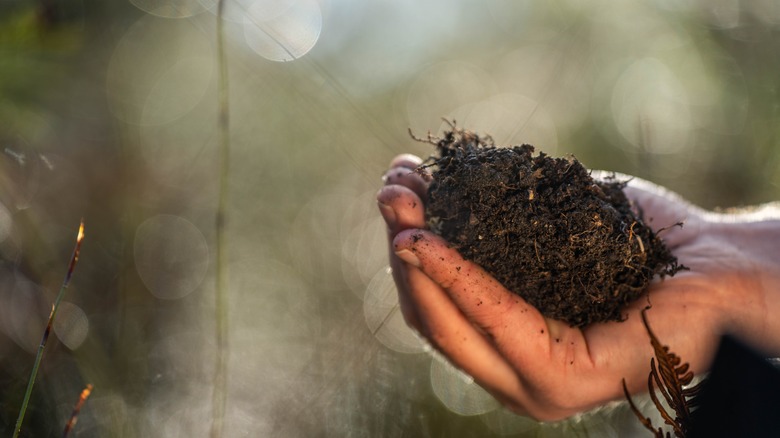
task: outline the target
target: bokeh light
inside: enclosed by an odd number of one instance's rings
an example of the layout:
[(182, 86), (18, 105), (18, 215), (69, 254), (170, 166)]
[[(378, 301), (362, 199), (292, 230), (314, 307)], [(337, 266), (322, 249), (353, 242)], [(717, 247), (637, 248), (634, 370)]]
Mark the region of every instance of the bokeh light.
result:
[(341, 246), (342, 274), (345, 281), (360, 300), (364, 298), (367, 287), (378, 272), (386, 268), (388, 254), (387, 247), (386, 224), (376, 213), (375, 190), (370, 190), (357, 197), (344, 209), (342, 223), (340, 224)]
[[(245, 20), (247, 12), (252, 6), (254, 4), (259, 2), (256, 0), (223, 0), (223, 8), (222, 19), (229, 22), (243, 24)], [(217, 15), (219, 0), (198, 0), (212, 15)], [(266, 3), (273, 3), (279, 5), (285, 4), (284, 1), (271, 0)], [(292, 2), (287, 2), (285, 3), (289, 4)], [(265, 3), (265, 0), (261, 1)]]
[(685, 90), (669, 69), (657, 59), (648, 58), (636, 61), (627, 67), (616, 82), (612, 97), (612, 108), (613, 118), (618, 130), (631, 145), (637, 148), (645, 149), (652, 153), (667, 153), (687, 148), (691, 141), (692, 119)]
[(533, 435), (540, 427), (538, 422), (528, 417), (521, 416), (511, 412), (504, 408), (499, 408), (488, 412), (479, 417), (490, 430), (490, 431), (499, 436), (523, 436), (523, 434)]
[(72, 303), (65, 301), (61, 301), (53, 327), (54, 332), (62, 343), (72, 351), (80, 347), (87, 337), (89, 330), (89, 322), (87, 317), (83, 310), (78, 306)]
[(11, 298), (5, 312), (5, 316), (10, 323), (10, 334), (18, 346), (30, 353), (35, 352), (40, 344), (41, 339), (51, 307), (47, 306), (43, 292), (38, 285), (20, 276), (16, 280), (13, 288)]
[(497, 88), (489, 74), (478, 66), (460, 61), (443, 61), (435, 64), (422, 71), (414, 80), (409, 89), (406, 105), (406, 110), (409, 126), (416, 135), (421, 136), (429, 131), (435, 131), (440, 126), (442, 117), (449, 116), (457, 109), (465, 105), (474, 104), (488, 98), (497, 92)]
[(368, 328), (375, 337), (384, 345), (392, 350), (403, 353), (423, 353), (426, 349), (426, 345), (413, 330), (406, 325), (400, 308), (398, 296), (389, 266), (378, 271), (368, 286), (364, 300), (364, 313)]
[(312, 49), (319, 38), (322, 28), (322, 15), (318, 3), (314, 0), (274, 0), (256, 2), (251, 5), (246, 13), (244, 25), (245, 38), (250, 47), (258, 54), (264, 58), (274, 61), (291, 61), (302, 57)]
[(141, 10), (153, 15), (165, 18), (184, 18), (193, 16), (206, 11), (206, 7), (198, 0), (130, 0), (130, 2)]
[(198, 288), (205, 277), (209, 266), (209, 256), (208, 245), (201, 231), (193, 224), (183, 217), (171, 215), (158, 215), (145, 220), (136, 230), (133, 249), (136, 268), (147, 289), (157, 298), (168, 299), (178, 299), (188, 295)]
[(168, 123), (181, 117), (194, 108), (203, 97), (212, 80), (215, 58), (211, 50), (212, 44), (192, 21), (182, 20), (169, 21), (151, 16), (144, 16), (128, 29), (112, 54), (107, 73), (107, 91), (110, 107), (114, 115), (123, 122), (134, 125), (158, 125)]
[(434, 360), (431, 361), (430, 376), (433, 392), (446, 407), (453, 412), (460, 415), (471, 416), (483, 414), (500, 408), (500, 404), (469, 376), (452, 365), (446, 359), (434, 354)]

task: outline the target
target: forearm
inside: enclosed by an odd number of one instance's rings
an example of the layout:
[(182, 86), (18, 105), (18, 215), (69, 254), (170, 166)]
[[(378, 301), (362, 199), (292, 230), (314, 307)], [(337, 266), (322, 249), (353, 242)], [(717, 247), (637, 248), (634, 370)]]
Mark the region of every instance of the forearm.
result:
[(724, 282), (724, 287), (732, 288), (731, 293), (736, 297), (731, 322), (728, 329), (745, 341), (769, 355), (780, 356), (780, 208), (774, 203), (749, 212), (721, 216), (719, 221), (711, 224), (714, 234), (718, 235), (730, 250), (732, 257), (727, 258), (729, 266), (721, 267), (734, 273), (732, 280)]

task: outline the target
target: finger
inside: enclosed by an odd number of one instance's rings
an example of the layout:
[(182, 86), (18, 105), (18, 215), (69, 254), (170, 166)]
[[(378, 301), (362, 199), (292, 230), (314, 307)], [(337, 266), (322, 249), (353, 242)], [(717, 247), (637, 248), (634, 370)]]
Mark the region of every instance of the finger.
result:
[(392, 236), (405, 229), (414, 228), (425, 228), (424, 206), (419, 196), (412, 190), (407, 187), (400, 185), (389, 185), (380, 189), (377, 195), (377, 200), (379, 209), (387, 224)]
[(406, 323), (410, 327), (414, 329), (419, 333), (423, 333), (423, 328), (420, 321), (420, 316), (412, 303), (409, 296), (409, 292), (411, 288), (407, 267), (404, 261), (397, 257), (393, 252), (391, 245), (389, 254), (391, 270), (397, 290), (399, 302), (399, 307)]
[(421, 199), (426, 200), (429, 182), (426, 179), (427, 172), (424, 170), (419, 171), (402, 167), (395, 167), (387, 171), (383, 178), (385, 185), (402, 185), (414, 191)]
[(421, 158), (412, 154), (402, 154), (393, 158), (388, 168), (402, 167), (413, 170), (420, 166), (423, 162)]
[(410, 282), (410, 301), (420, 317), (421, 333), (456, 366), (472, 376), (486, 389), (501, 400), (516, 400), (524, 398), (524, 393), (517, 375), (514, 370), (483, 335), (479, 332), (461, 312), (445, 291), (417, 267), (409, 266), (407, 270)]
[(392, 240), (399, 231), (411, 228), (420, 228), (425, 226), (424, 214), (421, 200), (413, 191), (406, 187), (398, 185), (391, 185), (381, 188), (377, 194), (377, 202), (380, 212), (388, 225), (389, 257), (391, 269), (398, 292), (400, 308), (407, 324), (419, 331), (421, 330), (418, 316), (415, 309), (409, 302), (409, 282), (405, 264), (394, 253), (392, 246)]
[(538, 311), (519, 296), (508, 291), (496, 280), (477, 265), (464, 259), (457, 251), (449, 247), (443, 239), (427, 231), (416, 229), (409, 229), (399, 233), (392, 243), (397, 255), (408, 263), (418, 266), (434, 281), (444, 289), (465, 316), (489, 335), (500, 350), (519, 366), (527, 366), (549, 356), (550, 336), (546, 321)]

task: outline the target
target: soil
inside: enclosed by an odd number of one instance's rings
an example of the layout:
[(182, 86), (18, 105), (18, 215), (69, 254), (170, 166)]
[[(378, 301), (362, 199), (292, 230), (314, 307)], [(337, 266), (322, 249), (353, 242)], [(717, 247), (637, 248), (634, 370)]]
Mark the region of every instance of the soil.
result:
[(443, 237), (467, 259), (480, 265), (511, 291), (521, 296), (547, 317), (563, 321), (576, 328), (598, 322), (623, 320), (621, 309), (642, 294), (655, 276), (671, 275), (683, 268), (657, 235), (643, 222), (641, 212), (634, 210), (622, 190), (626, 184), (612, 177), (602, 181), (594, 180), (587, 169), (575, 158), (552, 158), (543, 153), (534, 156), (534, 146), (496, 147), (490, 138), (454, 128), (441, 139), (427, 139), (436, 145), (438, 153), (423, 166), (434, 168), (426, 205), (426, 218), (430, 229)]

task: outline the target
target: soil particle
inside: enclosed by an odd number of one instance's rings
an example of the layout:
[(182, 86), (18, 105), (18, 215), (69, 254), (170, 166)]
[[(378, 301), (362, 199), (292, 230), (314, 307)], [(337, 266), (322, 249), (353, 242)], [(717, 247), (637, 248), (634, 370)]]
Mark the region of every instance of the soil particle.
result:
[(423, 165), (434, 169), (426, 206), (426, 218), (429, 228), (444, 238), (467, 259), (480, 265), (510, 290), (524, 298), (544, 315), (578, 327), (601, 321), (622, 320), (621, 308), (640, 296), (654, 276), (672, 275), (682, 268), (660, 239), (643, 222), (641, 212), (634, 211), (622, 190), (626, 183), (613, 178), (595, 181), (576, 158), (552, 158), (541, 152), (534, 156), (534, 147), (529, 145), (497, 148), (489, 137), (481, 138), (477, 134), (454, 128), (441, 139), (434, 139), (438, 154)]

